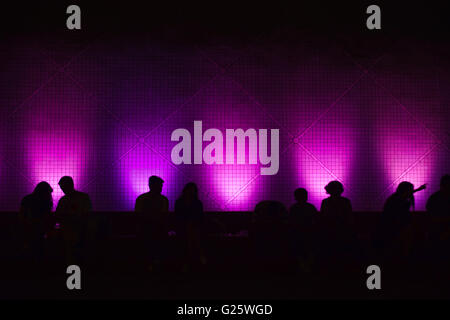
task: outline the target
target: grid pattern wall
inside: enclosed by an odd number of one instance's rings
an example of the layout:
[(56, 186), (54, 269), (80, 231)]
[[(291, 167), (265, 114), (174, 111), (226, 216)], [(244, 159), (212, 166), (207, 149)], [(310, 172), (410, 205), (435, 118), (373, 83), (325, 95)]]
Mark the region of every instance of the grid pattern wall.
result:
[[(309, 191), (310, 201), (318, 207), (325, 195), (324, 186), (332, 179), (344, 183), (344, 195), (351, 199), (354, 209), (376, 211), (381, 209), (384, 201), (400, 182), (407, 180), (417, 186), (427, 182), (429, 188), (416, 196), (416, 210), (423, 210), (428, 196), (438, 188), (440, 176), (450, 172), (450, 67), (447, 57), (448, 45), (421, 40), (386, 41), (388, 45), (374, 50), (368, 45), (364, 53), (338, 41), (314, 35), (285, 30), (272, 32), (248, 41), (245, 45), (217, 40), (211, 43), (175, 45), (162, 44), (147, 38), (105, 38), (76, 44), (59, 39), (16, 39), (1, 49), (2, 72), (0, 94), (0, 211), (17, 210), (22, 197), (31, 191), (38, 182), (47, 181), (53, 186), (55, 203), (62, 196), (57, 181), (63, 175), (72, 175), (77, 188), (90, 194), (95, 211), (132, 210), (137, 196), (148, 190), (148, 176), (157, 174), (165, 180), (163, 192), (169, 199), (171, 210), (185, 183), (193, 181), (198, 184), (206, 210), (252, 210), (258, 201), (269, 199), (292, 204), (294, 188), (303, 187)], [(280, 129), (279, 169), (277, 175), (261, 175), (261, 164), (208, 165), (204, 164), (176, 165), (171, 162), (171, 152), (176, 143), (170, 140), (172, 132), (179, 128), (188, 129), (194, 141), (194, 121), (202, 121), (203, 132), (210, 128), (219, 129), (225, 137), (226, 129), (270, 129)]]

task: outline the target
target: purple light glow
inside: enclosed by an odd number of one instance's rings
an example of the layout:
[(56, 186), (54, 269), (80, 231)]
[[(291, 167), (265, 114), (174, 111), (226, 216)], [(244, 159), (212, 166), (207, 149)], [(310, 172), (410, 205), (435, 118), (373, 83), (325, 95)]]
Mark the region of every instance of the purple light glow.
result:
[[(390, 112), (383, 115), (380, 114), (381, 110), (377, 112), (379, 116), (374, 123), (378, 129), (375, 138), (375, 144), (378, 151), (378, 158), (381, 163), (381, 168), (386, 182), (390, 182), (384, 191), (381, 195), (380, 200), (386, 199), (389, 195), (395, 191), (399, 183), (403, 181), (408, 181), (414, 184), (416, 188), (425, 183), (434, 183), (430, 180), (433, 174), (437, 174), (436, 180), (439, 180), (439, 173), (435, 172), (435, 168), (433, 150), (436, 145), (432, 137), (420, 124), (413, 120), (398, 106), (394, 105), (389, 107)], [(430, 195), (430, 189), (416, 194), (416, 210), (424, 210), (427, 197)], [(386, 121), (387, 114), (389, 114), (389, 120), (391, 125), (387, 126)]]
[(118, 167), (120, 171), (119, 180), (120, 185), (117, 192), (121, 194), (122, 207), (127, 210), (134, 210), (135, 201), (138, 196), (149, 191), (148, 180), (150, 176), (155, 175), (160, 177), (165, 181), (162, 194), (168, 196), (170, 201), (170, 208), (173, 209), (173, 202), (177, 194), (176, 189), (184, 187), (178, 185), (177, 181), (181, 178), (176, 176), (176, 169), (158, 154), (154, 152), (147, 146), (143, 144), (140, 144), (130, 152), (121, 160)]
[[(82, 146), (83, 139), (78, 137), (58, 137), (50, 133), (50, 134), (31, 132), (30, 140), (34, 141), (28, 149), (28, 158), (32, 159), (30, 163), (31, 167), (30, 177), (34, 186), (41, 181), (46, 181), (53, 187), (53, 198), (55, 205), (64, 194), (58, 185), (59, 180), (62, 176), (69, 175), (75, 180), (75, 187), (79, 187), (85, 182), (81, 173), (81, 168), (80, 164), (84, 163), (84, 156)], [(68, 152), (67, 148), (68, 144), (72, 146), (72, 150)]]
[[(1, 210), (17, 210), (20, 199), (40, 181), (47, 181), (53, 186), (55, 205), (62, 193), (57, 183), (64, 174), (72, 176), (78, 189), (89, 193), (96, 211), (133, 210), (136, 197), (148, 191), (148, 177), (156, 174), (165, 180), (163, 192), (169, 199), (171, 211), (184, 185), (191, 181), (197, 183), (205, 210), (253, 210), (256, 203), (266, 199), (282, 201), (288, 207), (293, 201), (292, 192), (299, 187), (307, 188), (311, 202), (318, 207), (327, 195), (323, 187), (331, 180), (340, 180), (355, 210), (379, 211), (386, 199), (401, 181), (410, 181), (417, 187), (428, 182), (428, 188), (416, 195), (416, 210), (424, 210), (427, 197), (437, 189), (440, 177), (450, 171), (449, 142), (449, 72), (445, 69), (436, 74), (430, 66), (429, 54), (410, 53), (409, 47), (426, 48), (419, 40), (406, 46), (401, 43), (388, 49), (385, 56), (363, 73), (339, 45), (311, 35), (312, 41), (300, 43), (297, 49), (291, 47), (292, 39), (302, 38), (277, 32), (251, 46), (233, 59), (232, 65), (219, 68), (214, 59), (220, 60), (220, 46), (199, 52), (197, 47), (186, 43), (177, 47), (131, 39), (105, 39), (87, 48), (59, 73), (48, 55), (37, 53), (36, 48), (11, 48), (14, 58), (8, 72), (11, 82), (4, 82), (0, 148), (0, 178)], [(279, 129), (280, 161), (278, 174), (271, 176), (260, 176), (261, 163), (248, 165), (248, 150), (246, 164), (222, 165), (172, 164), (171, 151), (177, 142), (171, 142), (171, 132), (183, 127), (193, 135), (193, 123), (202, 120), (203, 129), (216, 128), (225, 134), (226, 129)], [(433, 64), (446, 66), (447, 57), (436, 56)], [(61, 54), (72, 56), (72, 52), (59, 48)]]
[(74, 179), (75, 187), (82, 190), (92, 173), (90, 169), (94, 160), (93, 133), (92, 127), (94, 126), (97, 113), (97, 109), (93, 107), (91, 101), (67, 80), (60, 74), (56, 78), (34, 96), (16, 113), (24, 134), (20, 135), (28, 177), (34, 186), (41, 181), (47, 181), (53, 189), (54, 210), (63, 193), (58, 185), (59, 179), (63, 176), (70, 176)]
[[(255, 187), (251, 180), (259, 174), (259, 166), (251, 165), (226, 165), (224, 166), (216, 166), (211, 168), (208, 173), (211, 183), (211, 195), (218, 203), (222, 204), (222, 210), (249, 210), (249, 204), (254, 198), (253, 194)], [(246, 189), (245, 193), (241, 192)]]

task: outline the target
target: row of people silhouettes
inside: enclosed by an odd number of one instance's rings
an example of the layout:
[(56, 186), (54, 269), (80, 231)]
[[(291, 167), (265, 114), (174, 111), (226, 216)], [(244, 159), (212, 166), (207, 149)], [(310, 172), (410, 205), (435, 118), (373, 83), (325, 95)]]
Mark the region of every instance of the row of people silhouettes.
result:
[[(296, 240), (306, 243), (317, 242), (305, 236), (319, 220), (330, 241), (320, 247), (336, 249), (348, 245), (348, 235), (353, 223), (352, 208), (350, 200), (342, 196), (344, 189), (342, 183), (334, 180), (324, 187), (329, 197), (323, 200), (319, 214), (312, 204), (307, 203), (307, 190), (300, 188), (293, 192), (296, 202), (290, 209), (289, 221), (302, 226), (302, 238)], [(148, 254), (150, 268), (159, 263), (163, 257), (164, 242), (167, 237), (169, 200), (161, 194), (164, 181), (155, 175), (149, 178), (150, 191), (136, 198), (135, 212), (142, 217), (138, 234)], [(56, 208), (56, 215), (61, 223), (66, 250), (67, 261), (79, 260), (86, 238), (86, 217), (92, 206), (89, 196), (85, 193), (75, 190), (73, 178), (66, 176), (59, 180), (59, 185), (64, 193)], [(197, 262), (206, 263), (202, 245), (203, 224), (204, 218), (202, 202), (198, 199), (198, 189), (195, 183), (188, 183), (175, 204), (175, 213), (176, 229), (185, 266)], [(414, 203), (414, 193), (424, 189), (425, 184), (417, 189), (409, 182), (401, 182), (394, 194), (387, 199), (381, 216), (376, 240), (379, 248), (386, 248), (397, 237), (408, 238), (408, 227), (410, 223), (410, 210)], [(47, 182), (40, 182), (32, 193), (23, 198), (21, 205), (20, 216), (27, 230), (26, 246), (30, 247), (33, 256), (37, 258), (41, 256), (43, 251), (43, 236), (47, 228), (53, 206), (52, 195), (53, 190)], [(432, 216), (444, 216), (449, 214), (450, 177), (446, 175), (441, 180), (441, 189), (430, 197), (427, 203), (427, 209)], [(286, 215), (287, 211), (281, 203), (272, 201), (262, 201), (255, 209), (255, 217), (268, 222), (266, 228), (276, 227), (270, 222)], [(301, 258), (308, 260), (315, 250), (302, 248)], [(263, 233), (263, 238), (269, 235)]]

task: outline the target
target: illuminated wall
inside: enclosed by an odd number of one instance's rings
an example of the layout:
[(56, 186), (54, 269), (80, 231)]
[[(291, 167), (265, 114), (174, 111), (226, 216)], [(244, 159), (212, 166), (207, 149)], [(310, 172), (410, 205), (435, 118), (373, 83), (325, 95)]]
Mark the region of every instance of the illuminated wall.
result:
[[(318, 207), (325, 195), (324, 186), (331, 180), (340, 180), (345, 186), (344, 195), (351, 199), (355, 210), (380, 210), (385, 199), (401, 181), (408, 180), (417, 186), (427, 182), (429, 188), (416, 197), (416, 210), (423, 210), (427, 197), (438, 188), (440, 175), (450, 172), (450, 71), (446, 45), (426, 41), (405, 39), (373, 51), (370, 45), (364, 55), (339, 41), (304, 34), (298, 35), (287, 32), (270, 32), (245, 44), (228, 41), (187, 45), (160, 43), (147, 39), (122, 37), (71, 44), (56, 39), (21, 39), (2, 45), (1, 56), (3, 63), (0, 103), (0, 211), (17, 210), (21, 199), (42, 179), (54, 186), (55, 203), (62, 196), (56, 182), (63, 175), (73, 175), (77, 189), (90, 193), (95, 210), (132, 210), (136, 196), (148, 190), (147, 183), (149, 175), (159, 175), (165, 180), (164, 191), (170, 201), (171, 209), (184, 184), (194, 180), (199, 186), (206, 210), (252, 210), (257, 202), (264, 199), (279, 200), (290, 206), (294, 188), (305, 187), (310, 193), (310, 201)], [(171, 163), (171, 150), (176, 143), (170, 140), (172, 130), (185, 127), (193, 134), (193, 120), (202, 120), (204, 129), (215, 128), (224, 131), (229, 128), (280, 129), (280, 164), (278, 175), (260, 176), (260, 165), (175, 165)]]

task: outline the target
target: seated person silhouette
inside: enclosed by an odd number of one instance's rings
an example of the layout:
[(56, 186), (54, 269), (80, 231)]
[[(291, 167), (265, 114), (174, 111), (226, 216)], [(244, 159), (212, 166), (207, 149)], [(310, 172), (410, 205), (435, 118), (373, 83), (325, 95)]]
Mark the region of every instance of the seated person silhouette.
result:
[(139, 214), (138, 236), (144, 246), (144, 250), (148, 251), (150, 262), (149, 260), (148, 270), (153, 271), (155, 267), (159, 266), (165, 250), (167, 234), (167, 224), (169, 204), (168, 198), (161, 194), (162, 192), (164, 180), (157, 176), (151, 176), (149, 179), (149, 187), (150, 191), (141, 195), (136, 199), (135, 208), (135, 213)]
[(206, 260), (203, 249), (202, 242), (204, 217), (203, 206), (202, 202), (198, 199), (198, 188), (196, 184), (190, 181), (183, 189), (181, 196), (176, 200), (175, 207), (176, 232), (183, 261), (183, 271), (187, 271), (189, 267), (191, 267), (198, 263), (205, 264)]
[(379, 248), (383, 252), (397, 244), (400, 246), (401, 253), (404, 255), (408, 254), (412, 236), (411, 220), (412, 220), (410, 209), (414, 206), (414, 193), (421, 190), (425, 189), (425, 185), (423, 185), (414, 191), (414, 184), (403, 180), (398, 186), (395, 193), (388, 197), (384, 205), (383, 211), (380, 216), (378, 235), (377, 237)]
[(278, 201), (265, 200), (258, 203), (255, 207), (254, 212), (249, 231), (249, 236), (254, 248), (254, 252), (258, 258), (268, 259), (286, 257), (289, 253), (290, 244), (289, 239), (288, 225), (286, 223), (286, 219), (288, 216), (288, 212), (284, 204)]
[(83, 256), (83, 252), (87, 230), (87, 215), (92, 209), (91, 201), (88, 195), (85, 193), (75, 190), (73, 177), (63, 176), (58, 183), (64, 194), (64, 195), (59, 201), (56, 210), (56, 217), (60, 220), (63, 237), (65, 243), (66, 257), (66, 263), (79, 263)]
[(307, 190), (303, 188), (299, 188), (294, 191), (294, 197), (297, 202), (290, 207), (289, 217), (290, 231), (291, 235), (290, 240), (294, 255), (297, 259), (300, 267), (303, 271), (307, 272), (311, 270), (311, 267), (314, 260), (315, 251), (314, 226), (317, 216), (317, 210), (314, 205), (307, 202), (308, 198)]
[(322, 243), (322, 248), (321, 252), (332, 255), (337, 254), (339, 255), (341, 251), (345, 250), (350, 243), (353, 236), (352, 229), (353, 224), (352, 207), (350, 200), (342, 196), (344, 188), (341, 182), (337, 181), (331, 181), (324, 187), (326, 192), (330, 196), (322, 201), (320, 212), (320, 236)]
[(25, 247), (30, 249), (32, 258), (37, 262), (42, 262), (44, 255), (44, 237), (50, 226), (51, 218), (51, 211), (53, 207), (53, 203), (52, 194), (53, 190), (47, 182), (38, 183), (33, 192), (22, 199), (19, 217), (24, 227), (24, 243)]
[(430, 217), (430, 223), (429, 234), (433, 250), (438, 256), (442, 256), (443, 252), (447, 251), (445, 247), (449, 246), (450, 238), (450, 175), (445, 175), (441, 178), (440, 185), (440, 190), (432, 194), (425, 205)]
[(320, 212), (322, 217), (330, 222), (335, 223), (336, 226), (341, 225), (346, 225), (350, 223), (352, 219), (351, 215), (352, 211), (351, 201), (347, 198), (341, 196), (344, 191), (344, 188), (341, 182), (337, 181), (330, 181), (325, 187), (326, 193), (330, 195), (330, 196), (322, 201), (321, 206)]
[(297, 223), (304, 227), (310, 227), (314, 222), (314, 220), (317, 216), (317, 210), (313, 204), (307, 202), (308, 198), (308, 194), (306, 189), (302, 188), (299, 188), (294, 191), (294, 196), (296, 203), (291, 206), (289, 214), (290, 220), (295, 223)]

